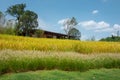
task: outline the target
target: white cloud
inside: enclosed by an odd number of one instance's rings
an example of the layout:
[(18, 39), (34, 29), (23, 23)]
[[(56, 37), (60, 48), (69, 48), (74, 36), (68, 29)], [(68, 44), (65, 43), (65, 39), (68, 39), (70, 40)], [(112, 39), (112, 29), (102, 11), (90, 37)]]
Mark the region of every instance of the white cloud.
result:
[(62, 31), (63, 29), (67, 29), (67, 26), (64, 25), (71, 19), (67, 18), (65, 19), (59, 20), (58, 23), (59, 24), (63, 25), (61, 27)]
[(98, 10), (94, 10), (93, 9), (92, 14), (96, 14), (100, 12)]
[(90, 30), (91, 29), (95, 30), (96, 29), (103, 29), (111, 27), (109, 26), (111, 25), (103, 21), (97, 22), (93, 20), (89, 20), (91, 21), (84, 21), (79, 23), (79, 25), (85, 28), (86, 29)]
[(96, 22), (92, 20), (88, 21), (84, 21), (79, 23), (79, 25), (85, 28), (86, 29), (94, 29), (92, 28), (96, 26)]
[(114, 30), (120, 30), (120, 25), (118, 24), (114, 24), (113, 27)]
[(110, 28), (100, 29), (95, 30), (95, 32), (113, 32), (114, 31), (113, 28), (112, 28), (108, 27)]
[[(115, 32), (119, 30), (120, 32), (120, 25), (119, 24), (115, 24), (111, 25), (108, 23), (104, 21), (97, 22), (93, 20), (88, 20), (90, 21), (83, 21), (79, 23), (79, 27), (80, 26), (87, 30), (93, 30), (95, 32), (99, 32), (100, 33), (104, 32), (108, 32), (112, 34), (112, 33), (117, 33)], [(113, 34), (115, 35), (117, 34)]]
[(109, 28), (110, 26), (110, 24), (103, 21), (97, 23), (97, 28), (100, 29)]
[(59, 24), (63, 25), (69, 21), (71, 19), (67, 18), (65, 19), (59, 20), (58, 23)]
[(61, 29), (67, 30), (66, 31), (70, 29), (70, 27), (73, 27), (73, 25), (71, 25), (67, 26), (69, 25), (65, 23), (69, 23), (71, 19), (70, 18), (66, 18), (66, 19), (59, 20), (58, 23), (59, 24), (63, 25), (61, 27)]

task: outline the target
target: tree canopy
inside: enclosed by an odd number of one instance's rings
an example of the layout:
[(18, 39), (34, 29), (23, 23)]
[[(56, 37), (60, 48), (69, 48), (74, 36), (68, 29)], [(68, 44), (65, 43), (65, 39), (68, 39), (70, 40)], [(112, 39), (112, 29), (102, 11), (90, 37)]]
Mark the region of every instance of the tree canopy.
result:
[(80, 39), (81, 35), (80, 31), (74, 27), (78, 24), (75, 17), (71, 17), (73, 18), (68, 18), (60, 21), (59, 23), (62, 24), (63, 28), (65, 32), (68, 36), (69, 39), (71, 35), (72, 39)]
[(80, 40), (81, 34), (79, 30), (75, 28), (71, 28), (73, 29), (69, 30), (68, 35), (73, 37), (70, 38), (77, 40)]
[(67, 35), (68, 35), (69, 30), (73, 28), (77, 25), (77, 22), (75, 18), (73, 17), (71, 18), (70, 18), (63, 20), (62, 25), (64, 30)]
[(99, 41), (109, 41), (112, 42), (110, 41), (115, 42), (120, 42), (120, 37), (118, 36), (113, 36), (111, 37), (103, 38)]
[(26, 6), (26, 4), (15, 4), (17, 5), (13, 5), (8, 8), (6, 12), (11, 15), (11, 16), (16, 17), (16, 21), (17, 23), (15, 28), (16, 34), (17, 35), (30, 36), (30, 31), (38, 27), (38, 23), (37, 18), (38, 20), (38, 15), (34, 12), (29, 10), (25, 10)]
[(15, 4), (17, 5), (13, 5), (8, 8), (6, 12), (12, 16), (17, 18), (18, 21), (20, 17), (24, 12), (26, 7), (26, 4)]
[(20, 29), (23, 35), (25, 36), (29, 36), (31, 34), (29, 34), (31, 30), (32, 30), (38, 27), (38, 25), (37, 18), (38, 18), (37, 14), (31, 11), (27, 10), (26, 10), (20, 18), (21, 25)]

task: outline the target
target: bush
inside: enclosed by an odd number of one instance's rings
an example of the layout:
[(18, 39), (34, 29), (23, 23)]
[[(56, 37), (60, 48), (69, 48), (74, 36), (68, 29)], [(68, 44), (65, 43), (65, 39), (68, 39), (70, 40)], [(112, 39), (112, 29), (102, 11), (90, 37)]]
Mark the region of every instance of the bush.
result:
[(10, 27), (4, 26), (5, 27), (1, 26), (0, 29), (0, 34), (6, 34), (15, 35), (15, 31), (14, 28), (9, 26)]
[(42, 30), (36, 30), (35, 32), (35, 36), (38, 37), (42, 37), (44, 33), (44, 31)]

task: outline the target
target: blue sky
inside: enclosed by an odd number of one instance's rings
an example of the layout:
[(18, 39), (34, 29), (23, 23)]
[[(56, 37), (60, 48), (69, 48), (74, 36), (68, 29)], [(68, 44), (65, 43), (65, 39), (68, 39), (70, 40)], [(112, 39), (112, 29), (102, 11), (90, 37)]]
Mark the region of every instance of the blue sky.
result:
[[(117, 30), (120, 30), (120, 0), (1, 0), (0, 5), (0, 11), (5, 12), (8, 7), (15, 4), (26, 3), (27, 7), (25, 8), (31, 10), (37, 13), (39, 17), (38, 22), (39, 20), (39, 27), (45, 30), (62, 33), (64, 33), (64, 30), (60, 27), (62, 27), (62, 24), (57, 23), (62, 20), (66, 20), (68, 18), (75, 17), (77, 20), (78, 24), (79, 25), (75, 27), (80, 31), (82, 35), (81, 39), (83, 40), (91, 38), (94, 35), (97, 40), (106, 37), (111, 36), (111, 34), (116, 35)], [(13, 17), (8, 17), (11, 18)]]

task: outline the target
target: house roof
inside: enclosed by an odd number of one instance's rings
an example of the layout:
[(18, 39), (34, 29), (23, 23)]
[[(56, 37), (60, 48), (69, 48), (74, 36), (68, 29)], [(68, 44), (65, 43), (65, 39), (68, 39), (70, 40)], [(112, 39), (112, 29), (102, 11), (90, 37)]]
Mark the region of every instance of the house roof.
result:
[(43, 30), (44, 32), (44, 34), (49, 34), (61, 36), (68, 36), (65, 34), (54, 32)]

